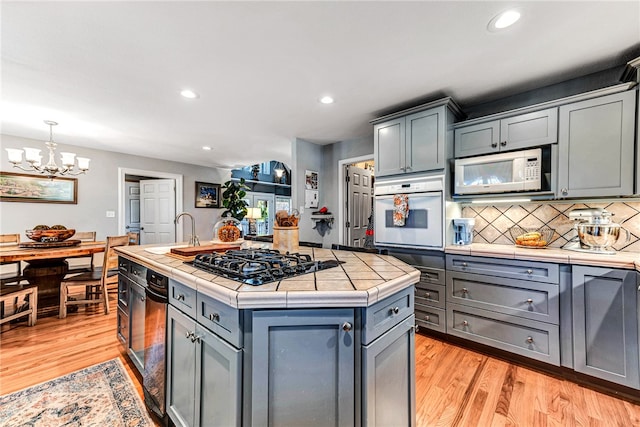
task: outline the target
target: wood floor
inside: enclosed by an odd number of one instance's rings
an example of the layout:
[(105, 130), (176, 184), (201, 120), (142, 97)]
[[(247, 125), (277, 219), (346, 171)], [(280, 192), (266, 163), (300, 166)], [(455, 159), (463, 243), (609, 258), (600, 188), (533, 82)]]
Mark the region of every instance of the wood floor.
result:
[[(640, 406), (543, 374), (418, 334), (416, 338), (416, 355), (417, 427), (446, 426), (640, 426)], [(52, 317), (38, 319), (36, 327), (27, 327), (25, 322), (2, 326), (0, 337), (0, 394), (5, 394), (117, 357), (122, 360), (141, 395), (141, 384), (115, 336), (116, 322), (115, 309), (107, 317), (98, 310), (86, 312), (82, 308), (78, 314), (70, 314), (65, 320)], [(111, 308), (117, 306), (112, 299)]]

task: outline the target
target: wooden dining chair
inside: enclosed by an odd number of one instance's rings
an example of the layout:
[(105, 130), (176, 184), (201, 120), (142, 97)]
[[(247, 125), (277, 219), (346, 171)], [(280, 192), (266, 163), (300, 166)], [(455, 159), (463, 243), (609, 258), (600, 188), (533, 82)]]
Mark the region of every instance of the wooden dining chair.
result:
[(37, 287), (32, 285), (20, 286), (13, 285), (9, 286), (0, 286), (0, 325), (17, 319), (27, 315), (27, 326), (35, 326), (37, 319)]
[(129, 238), (129, 245), (139, 245), (140, 243), (140, 233), (138, 232), (128, 232), (127, 234)]
[[(2, 265), (0, 269), (0, 284), (12, 284), (10, 283), (18, 284), (24, 279), (22, 275), (22, 268), (20, 260), (15, 262), (10, 262)], [(2, 234), (0, 237), (0, 246), (7, 246), (18, 245), (20, 242), (20, 234)]]
[[(122, 236), (109, 236), (107, 239), (102, 268), (97, 268), (92, 271), (64, 278), (60, 287), (60, 301), (59, 318), (65, 318), (67, 315), (67, 307), (73, 305), (104, 304), (104, 310), (105, 314), (109, 314), (108, 291), (107, 289), (110, 284), (117, 286), (118, 276), (118, 256), (114, 249), (116, 247), (129, 245), (129, 238), (126, 234)], [(72, 295), (72, 291), (78, 288), (82, 288), (82, 295), (76, 293)]]
[[(70, 258), (66, 259), (69, 266), (68, 274), (74, 274), (92, 271), (94, 270), (94, 255), (93, 254), (81, 257)], [(90, 231), (88, 232), (77, 232), (73, 235), (72, 239), (79, 240), (82, 242), (96, 242), (96, 231)]]

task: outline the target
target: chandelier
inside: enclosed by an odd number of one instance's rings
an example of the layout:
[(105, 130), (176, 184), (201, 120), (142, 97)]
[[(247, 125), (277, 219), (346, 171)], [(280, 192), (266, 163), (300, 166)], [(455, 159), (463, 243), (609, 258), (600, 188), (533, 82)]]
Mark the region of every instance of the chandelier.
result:
[[(60, 152), (62, 167), (58, 166), (55, 161), (55, 147), (58, 145), (53, 141), (52, 132), (52, 127), (59, 124), (54, 121), (46, 120), (43, 122), (50, 127), (50, 139), (44, 144), (48, 147), (49, 153), (48, 164), (42, 165), (42, 156), (39, 149), (25, 147), (21, 149), (6, 148), (8, 155), (8, 160), (15, 167), (28, 172), (34, 171), (43, 174), (52, 179), (57, 175), (77, 175), (84, 174), (89, 168), (90, 158), (76, 157), (75, 153), (65, 152)], [(23, 166), (23, 151), (25, 154), (25, 159), (29, 166)], [(74, 169), (77, 160), (77, 170)]]

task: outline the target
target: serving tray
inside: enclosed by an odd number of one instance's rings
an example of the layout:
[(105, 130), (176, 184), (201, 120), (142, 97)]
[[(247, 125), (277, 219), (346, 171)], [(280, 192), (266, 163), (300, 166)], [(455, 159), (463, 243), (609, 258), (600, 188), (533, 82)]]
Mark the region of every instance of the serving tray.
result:
[(80, 244), (82, 240), (63, 240), (65, 241), (51, 242), (20, 242), (19, 245), (20, 248), (50, 248), (69, 247), (76, 246)]

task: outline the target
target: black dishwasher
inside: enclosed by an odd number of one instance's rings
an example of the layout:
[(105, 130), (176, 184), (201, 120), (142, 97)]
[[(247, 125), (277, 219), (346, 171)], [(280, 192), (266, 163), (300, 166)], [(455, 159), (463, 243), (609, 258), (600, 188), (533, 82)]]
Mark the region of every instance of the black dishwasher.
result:
[(168, 278), (148, 269), (147, 278), (145, 318), (143, 388), (144, 392), (145, 403), (149, 409), (160, 418), (165, 420), (166, 367), (166, 330), (168, 295)]

